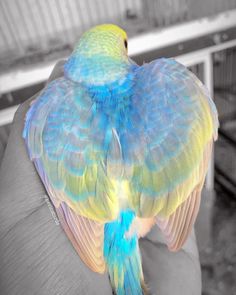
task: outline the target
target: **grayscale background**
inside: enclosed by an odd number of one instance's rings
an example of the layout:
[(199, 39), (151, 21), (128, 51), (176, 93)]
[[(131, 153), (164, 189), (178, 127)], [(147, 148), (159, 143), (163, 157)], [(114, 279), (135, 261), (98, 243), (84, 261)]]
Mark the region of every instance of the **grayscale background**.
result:
[(98, 0), (0, 0), (0, 163), (3, 156), (12, 120), (18, 105), (40, 90), (44, 85), (53, 67), (57, 61), (69, 55), (76, 41), (85, 30), (96, 24), (112, 22), (121, 26), (128, 32), (129, 40), (129, 53), (134, 60), (141, 64), (159, 57), (174, 57), (187, 66), (204, 82), (212, 94), (219, 112), (220, 124), (219, 138), (215, 146), (215, 150), (203, 193), (201, 208), (196, 227), (196, 232), (202, 268), (203, 294), (208, 295), (236, 295), (236, 0)]

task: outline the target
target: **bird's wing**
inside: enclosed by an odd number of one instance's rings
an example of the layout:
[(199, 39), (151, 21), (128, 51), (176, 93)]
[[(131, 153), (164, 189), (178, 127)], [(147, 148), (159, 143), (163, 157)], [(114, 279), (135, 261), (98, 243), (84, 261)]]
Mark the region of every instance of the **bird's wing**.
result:
[(23, 136), (26, 142), (29, 154), (32, 159), (54, 205), (61, 223), (80, 256), (91, 269), (98, 272), (103, 272), (105, 268), (103, 257), (103, 231), (105, 222), (114, 219), (118, 211), (118, 205), (113, 186), (105, 167), (109, 167), (109, 155), (112, 155), (112, 159), (119, 155), (119, 146), (116, 142), (117, 138), (107, 122), (105, 116), (97, 110), (92, 98), (84, 88), (64, 78), (60, 78), (50, 83), (31, 107), (26, 116)]
[[(129, 175), (129, 199), (131, 206), (140, 218), (148, 218), (156, 216), (156, 221), (167, 239), (170, 250), (177, 250), (182, 246), (195, 220), (199, 208), (200, 196), (208, 166), (213, 139), (217, 137), (218, 121), (216, 109), (206, 89), (196, 76), (182, 65), (171, 59), (159, 59), (149, 64), (145, 64), (137, 70), (135, 86), (133, 90), (132, 103), (135, 109), (130, 119), (131, 125), (136, 126), (135, 137), (132, 137), (133, 131), (127, 128), (120, 136), (120, 140), (127, 167), (132, 167), (132, 171)], [(151, 226), (150, 219), (146, 219)]]

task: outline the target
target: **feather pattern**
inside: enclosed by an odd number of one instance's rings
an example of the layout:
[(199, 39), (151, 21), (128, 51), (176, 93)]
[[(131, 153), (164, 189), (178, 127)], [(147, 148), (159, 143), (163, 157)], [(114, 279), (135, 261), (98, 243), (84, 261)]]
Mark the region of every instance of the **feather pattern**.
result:
[[(143, 278), (140, 255), (138, 247), (138, 237), (146, 234), (156, 221), (166, 237), (170, 250), (176, 250), (182, 246), (195, 220), (200, 200), (200, 195), (207, 169), (213, 138), (217, 137), (218, 122), (216, 109), (206, 90), (199, 80), (182, 65), (171, 59), (160, 59), (140, 67), (120, 53), (116, 47), (106, 50), (106, 57), (100, 56), (104, 49), (99, 47), (96, 39), (94, 43), (95, 54), (91, 55), (87, 51), (86, 43), (83, 39), (65, 65), (65, 75), (49, 84), (27, 113), (23, 135), (30, 155), (54, 205), (63, 228), (83, 261), (93, 270), (101, 273), (108, 269), (112, 284), (117, 294), (142, 294)], [(95, 38), (93, 30), (87, 38)], [(106, 35), (110, 43), (113, 35)]]
[(140, 255), (138, 244), (138, 237), (136, 232), (132, 237), (125, 236), (130, 227), (135, 217), (134, 212), (127, 210), (121, 212), (118, 220), (108, 223), (107, 222), (105, 226), (104, 253), (104, 257), (107, 262), (110, 278), (113, 286), (116, 291), (117, 295), (130, 294), (141, 295), (143, 294), (142, 289), (143, 276)]
[(199, 168), (199, 174), (201, 177), (197, 186), (193, 190), (186, 200), (182, 202), (180, 206), (167, 218), (156, 217), (156, 223), (161, 229), (166, 238), (168, 244), (169, 250), (173, 251), (177, 251), (182, 247), (188, 236), (196, 219), (200, 204), (201, 191), (203, 186), (205, 177), (212, 148), (212, 144), (210, 142), (207, 146), (204, 152), (203, 158)]
[(203, 170), (199, 171), (199, 166), (205, 149), (208, 143), (212, 141), (217, 132), (218, 125), (216, 108), (210, 102), (210, 98), (205, 89), (198, 79), (183, 66), (171, 59), (161, 59), (140, 67), (137, 72), (133, 98), (136, 110), (142, 117), (141, 123), (136, 124), (137, 128), (143, 128), (142, 137), (135, 139), (138, 157), (134, 157), (133, 152), (129, 158), (133, 164), (133, 174), (129, 184), (130, 194), (130, 203), (137, 214), (141, 217), (150, 217), (158, 214), (163, 217), (167, 217), (171, 215), (183, 201), (185, 201), (206, 172), (207, 167)]

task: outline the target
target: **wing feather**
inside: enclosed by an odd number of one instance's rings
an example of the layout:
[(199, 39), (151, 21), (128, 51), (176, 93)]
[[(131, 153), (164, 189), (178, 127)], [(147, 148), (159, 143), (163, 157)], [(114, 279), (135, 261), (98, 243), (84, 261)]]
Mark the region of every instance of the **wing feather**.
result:
[[(46, 89), (32, 106), (27, 114), (24, 135), (29, 151), (31, 159), (35, 162), (39, 161), (42, 168), (41, 172), (46, 174), (52, 187), (60, 192), (60, 202), (64, 202), (68, 203), (75, 213), (101, 222), (114, 219), (118, 211), (118, 205), (111, 177), (107, 172), (106, 165), (110, 167), (113, 165), (121, 171), (120, 151), (117, 136), (112, 136), (111, 129), (107, 123), (106, 114), (98, 111), (92, 98), (86, 89), (79, 85), (63, 78), (59, 78), (48, 85)], [(107, 140), (111, 147), (105, 145)]]
[(63, 78), (59, 78), (48, 85), (31, 107), (27, 114), (23, 136), (26, 142), (30, 156), (34, 163), (55, 208), (59, 219), (68, 237), (83, 261), (93, 270), (102, 274), (105, 270), (105, 263), (103, 257), (104, 221), (113, 219), (118, 210), (114, 190), (105, 165), (105, 161), (109, 162), (120, 156), (120, 150), (118, 140), (115, 134), (111, 140), (110, 159), (107, 155), (107, 151), (104, 147), (104, 141), (109, 133), (109, 128), (94, 128), (98, 124), (106, 124), (102, 113), (97, 113), (94, 119), (94, 102), (86, 90), (79, 85)]
[[(171, 59), (159, 59), (149, 64), (145, 64), (137, 70), (136, 81), (133, 98), (133, 103), (136, 107), (137, 115), (132, 119), (141, 131), (132, 144), (134, 152), (128, 153), (133, 165), (133, 175), (130, 181), (130, 204), (140, 218), (150, 218), (156, 216), (156, 221), (166, 237), (170, 250), (177, 250), (183, 245), (195, 221), (199, 207), (201, 192), (210, 159), (213, 140), (217, 138), (218, 118), (216, 109), (206, 89), (196, 76), (182, 65)], [(141, 123), (134, 119), (142, 117)], [(127, 147), (122, 146), (123, 150)]]
[(217, 134), (218, 123), (216, 110), (206, 90), (200, 81), (182, 65), (171, 59), (159, 59), (149, 64), (145, 64), (137, 70), (136, 80), (132, 102), (135, 107), (134, 117), (131, 116), (132, 125), (137, 125), (137, 138), (129, 136), (130, 131), (120, 135), (120, 142), (124, 143), (129, 140), (132, 150), (123, 143), (122, 147), (123, 154), (127, 153), (129, 160), (133, 165), (133, 173), (130, 183), (130, 204), (140, 217), (150, 217), (158, 214), (163, 217), (168, 217), (187, 199), (198, 184), (202, 177), (199, 167), (207, 144), (212, 141)]
[[(107, 101), (94, 103), (94, 99), (101, 99), (97, 96), (91, 96), (91, 92), (78, 84), (63, 78), (58, 79), (48, 85), (46, 89), (28, 111), (23, 134), (31, 157), (56, 209), (65, 231), (83, 260), (94, 270), (100, 272), (104, 272), (104, 263), (102, 256), (103, 223), (117, 218), (121, 204), (134, 210), (140, 220), (146, 218), (141, 234), (146, 233), (153, 224), (154, 217), (167, 238), (170, 249), (176, 250), (183, 244), (195, 220), (199, 205), (201, 191), (207, 169), (213, 138), (217, 137), (218, 122), (216, 109), (206, 90), (199, 80), (183, 66), (171, 59), (161, 59), (140, 67), (135, 67), (128, 77), (129, 87), (120, 88), (120, 102), (118, 101), (119, 90), (114, 98), (108, 90)], [(120, 194), (123, 202), (119, 203)]]
[(36, 167), (48, 193), (56, 211), (58, 217), (61, 225), (78, 254), (85, 264), (92, 270), (99, 273), (105, 273), (106, 267), (103, 255), (104, 233), (104, 224), (79, 215), (74, 212), (69, 205), (63, 201), (65, 197), (63, 191), (55, 189), (51, 184), (47, 176), (44, 172), (42, 164), (38, 158), (35, 162)]
[(166, 238), (168, 246), (171, 251), (177, 251), (182, 247), (186, 240), (191, 230), (196, 219), (200, 204), (201, 195), (201, 191), (203, 186), (212, 148), (212, 142), (210, 142), (205, 149), (203, 158), (199, 168), (199, 176), (201, 179), (197, 186), (193, 190), (186, 200), (181, 203), (174, 212), (168, 217), (162, 217), (156, 216), (156, 222), (158, 226), (159, 226), (163, 233)]
[(60, 221), (65, 231), (70, 238), (74, 247), (80, 256), (84, 263), (90, 267), (90, 269), (96, 272), (103, 273), (105, 272), (105, 262), (103, 256), (104, 229), (104, 224), (99, 223), (87, 218), (78, 215), (64, 203), (62, 203), (56, 209)]

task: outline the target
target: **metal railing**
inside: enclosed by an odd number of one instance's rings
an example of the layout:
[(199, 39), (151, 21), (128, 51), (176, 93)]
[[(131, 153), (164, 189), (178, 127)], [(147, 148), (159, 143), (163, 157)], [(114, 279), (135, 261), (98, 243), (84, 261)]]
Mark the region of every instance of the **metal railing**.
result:
[[(216, 146), (216, 160), (215, 167), (216, 175), (215, 179), (217, 184), (232, 197), (236, 198), (236, 46), (216, 53), (213, 55), (215, 65), (214, 76), (215, 85), (214, 89), (217, 94), (217, 99), (219, 107), (220, 126), (219, 133), (219, 140)], [(223, 157), (225, 161), (221, 161)]]
[[(86, 12), (89, 22), (82, 22), (83, 13), (80, 17), (76, 16), (79, 11), (72, 7), (73, 0), (63, 1), (52, 0), (48, 1), (44, 0), (40, 1), (34, 0), (21, 1), (17, 0), (2, 0), (0, 3), (0, 49), (0, 63), (7, 60), (3, 56), (4, 51), (10, 56), (27, 58), (29, 54), (40, 54), (71, 46), (74, 40), (86, 27), (98, 22), (101, 23), (103, 18), (107, 20), (109, 16), (113, 23), (118, 23), (125, 19), (124, 25), (133, 24), (137, 33), (139, 29), (138, 24), (135, 28), (135, 23), (141, 23), (141, 20), (152, 23), (147, 26), (162, 26), (185, 21), (183, 20), (190, 19), (191, 14), (189, 10), (184, 9), (185, 13), (181, 12), (179, 16), (166, 23), (161, 22), (158, 16), (157, 21), (150, 15), (146, 18), (144, 13), (150, 13), (151, 5), (161, 3), (160, 1), (149, 0), (143, 1), (116, 1), (120, 6), (115, 9), (115, 16), (110, 12), (101, 11), (99, 14), (101, 8), (97, 6), (94, 13), (91, 4), (99, 4), (96, 0), (77, 1), (73, 5), (84, 3), (84, 10), (90, 5), (90, 15)], [(155, 31), (132, 38), (129, 43), (130, 55), (136, 55), (151, 50), (156, 49), (211, 33), (236, 26), (236, 10), (220, 15), (212, 20), (206, 19), (172, 27), (159, 31)], [(217, 43), (213, 46), (175, 57), (178, 60), (189, 67), (194, 67), (196, 70), (201, 69), (204, 82), (212, 94), (213, 92), (213, 63), (212, 55), (222, 50), (236, 46), (236, 40), (232, 40), (221, 43)], [(15, 71), (9, 74), (0, 75), (0, 92), (5, 93), (44, 81), (46, 80), (57, 58), (54, 58), (51, 62), (41, 64), (36, 67)], [(230, 6), (235, 7), (236, 1), (213, 1), (207, 0), (203, 4), (215, 2), (214, 6), (216, 11), (227, 10)], [(11, 122), (16, 107), (11, 108), (0, 112), (0, 126)], [(206, 187), (211, 190), (213, 189), (214, 177), (213, 160), (207, 178)], [(188, 4), (195, 5), (203, 1), (177, 0), (181, 8), (181, 3), (185, 3), (185, 7), (189, 8)], [(9, 12), (6, 8), (9, 10), (12, 3), (16, 5), (14, 8), (15, 17), (13, 20), (13, 11)], [(114, 6), (113, 1), (103, 1), (98, 2), (100, 3), (105, 2), (109, 3), (106, 8)], [(8, 28), (8, 31), (2, 28), (3, 21)], [(131, 31), (133, 25), (129, 25), (128, 31)], [(39, 17), (45, 12), (44, 19)], [(25, 15), (26, 11), (22, 8), (24, 6), (29, 16)], [(169, 4), (175, 1), (166, 0)], [(5, 50), (1, 49), (4, 42)], [(149, 5), (147, 8), (143, 9), (144, 5)], [(24, 35), (19, 34), (24, 29)], [(27, 10), (27, 5), (32, 6)], [(207, 9), (203, 9), (206, 15)], [(145, 28), (145, 24), (139, 27)], [(221, 3), (218, 8), (217, 3)], [(18, 5), (22, 5), (20, 9)]]
[(163, 27), (207, 16), (214, 15), (220, 12), (230, 10), (236, 7), (236, 0), (162, 0), (117, 0), (115, 1), (105, 0), (25, 0), (0, 0), (0, 67), (4, 70), (13, 64), (22, 62), (27, 63), (27, 60), (34, 61), (35, 56), (45, 56), (53, 52), (64, 50), (71, 47), (78, 38), (87, 28), (99, 23), (110, 22), (122, 25), (128, 31), (129, 35), (135, 35), (142, 31), (147, 31), (155, 27)]

